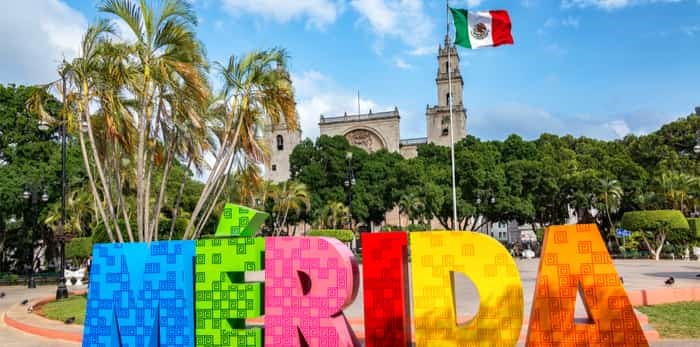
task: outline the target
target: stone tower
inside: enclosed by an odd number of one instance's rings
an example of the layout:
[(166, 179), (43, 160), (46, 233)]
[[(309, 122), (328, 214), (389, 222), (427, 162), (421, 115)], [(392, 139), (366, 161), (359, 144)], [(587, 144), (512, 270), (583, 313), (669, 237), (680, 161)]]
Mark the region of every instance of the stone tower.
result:
[(285, 122), (280, 123), (265, 130), (266, 142), (270, 151), (270, 163), (265, 169), (265, 179), (277, 183), (285, 181), (289, 179), (291, 174), (290, 167), (290, 157), (294, 147), (300, 143), (302, 134), (300, 130), (289, 130)]
[[(300, 129), (294, 130), (289, 129), (283, 118), (279, 124), (272, 126), (268, 124), (264, 130), (264, 134), (270, 153), (270, 162), (265, 168), (265, 179), (276, 183), (283, 182), (289, 179), (291, 175), (290, 166), (290, 157), (294, 148), (301, 142), (302, 133)], [(289, 73), (278, 65), (278, 71), (284, 75), (287, 80), (291, 83)], [(296, 122), (299, 123), (298, 117)]]
[[(460, 59), (456, 47), (449, 42), (449, 37), (446, 37), (444, 46), (439, 47), (438, 62), (438, 68), (436, 81), (437, 87), (437, 105), (427, 107), (426, 114), (428, 142), (444, 146), (450, 146), (450, 119), (449, 104), (452, 98), (453, 112), (454, 141), (456, 142), (466, 137), (466, 126), (467, 116), (463, 101), (463, 80), (460, 72), (459, 65)], [(449, 65), (451, 67), (452, 95), (449, 92), (448, 65), (448, 57), (452, 58)]]

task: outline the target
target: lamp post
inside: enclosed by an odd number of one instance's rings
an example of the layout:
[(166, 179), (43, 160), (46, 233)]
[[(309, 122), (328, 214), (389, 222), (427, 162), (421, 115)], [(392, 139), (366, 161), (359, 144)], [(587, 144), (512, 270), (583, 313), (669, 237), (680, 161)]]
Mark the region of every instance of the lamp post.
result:
[(353, 228), (352, 211), (352, 188), (356, 183), (352, 166), (352, 156), (353, 158), (352, 152), (346, 152), (346, 159), (347, 163), (346, 178), (344, 184), (347, 190), (348, 201), (349, 223), (351, 232)]
[[(66, 144), (66, 125), (65, 112), (62, 112), (61, 129), (61, 166), (61, 217), (58, 237), (60, 252), (60, 264), (58, 284), (57, 286), (56, 295), (57, 300), (63, 299), (68, 297), (68, 290), (66, 286), (65, 269), (65, 247), (66, 235), (65, 231), (66, 215)], [(63, 78), (63, 91), (65, 91), (65, 78)]]
[(34, 255), (36, 239), (36, 228), (38, 224), (36, 221), (38, 214), (37, 207), (40, 201), (43, 202), (47, 202), (49, 198), (48, 193), (45, 189), (27, 186), (22, 196), (29, 203), (32, 208), (33, 215), (32, 218), (34, 221), (31, 230), (31, 237), (30, 256), (28, 280), (28, 288), (36, 288), (36, 284), (34, 278), (34, 273), (35, 257)]

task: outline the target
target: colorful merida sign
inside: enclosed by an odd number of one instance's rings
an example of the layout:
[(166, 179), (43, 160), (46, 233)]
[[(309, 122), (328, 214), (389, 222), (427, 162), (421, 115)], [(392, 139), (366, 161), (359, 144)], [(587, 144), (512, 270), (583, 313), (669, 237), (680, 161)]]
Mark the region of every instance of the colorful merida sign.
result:
[[(266, 217), (264, 213), (228, 204), (215, 235), (230, 237), (195, 241), (156, 242), (149, 244), (104, 244), (94, 246), (83, 346), (211, 346), (340, 347), (360, 345), (342, 311), (355, 300), (360, 282), (358, 266), (351, 251), (337, 240), (317, 237), (250, 238)], [(523, 322), (523, 294), (518, 269), (506, 249), (495, 240), (482, 234), (463, 232), (425, 232), (409, 234), (402, 232), (363, 234), (363, 286), (366, 347), (410, 346), (413, 339), (418, 347), (449, 346), (513, 346), (517, 343)], [(528, 346), (571, 346), (583, 343), (599, 346), (649, 346), (595, 225), (552, 226), (547, 230), (527, 336)], [(479, 312), (467, 325), (457, 325), (453, 293), (452, 272), (460, 272), (472, 280), (480, 294)], [(579, 290), (592, 320), (586, 324), (574, 323), (575, 300)], [(415, 334), (411, 336), (407, 254), (410, 246)], [(245, 272), (265, 270), (265, 283), (245, 282)], [(246, 326), (246, 319), (264, 316), (264, 327)]]

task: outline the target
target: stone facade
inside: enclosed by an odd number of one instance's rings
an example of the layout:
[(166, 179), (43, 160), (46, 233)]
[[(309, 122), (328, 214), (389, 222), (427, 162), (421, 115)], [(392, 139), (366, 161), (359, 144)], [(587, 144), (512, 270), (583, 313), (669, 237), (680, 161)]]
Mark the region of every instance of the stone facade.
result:
[[(392, 152), (398, 152), (407, 159), (417, 157), (417, 149), (420, 144), (431, 143), (444, 146), (450, 146), (450, 102), (452, 102), (453, 112), (452, 128), (454, 132), (454, 141), (456, 142), (466, 137), (467, 116), (463, 100), (463, 81), (459, 67), (460, 60), (457, 49), (446, 39), (444, 45), (438, 48), (438, 66), (436, 80), (437, 104), (426, 108), (426, 121), (427, 137), (401, 140), (400, 131), (400, 114), (397, 106), (391, 111), (362, 114), (335, 116), (320, 116), (319, 126), (321, 135), (334, 136), (338, 135), (346, 137), (350, 144), (360, 147), (370, 152), (385, 149)], [(284, 181), (290, 177), (289, 157), (293, 149), (301, 140), (301, 132), (289, 132), (285, 125), (266, 130), (266, 134), (272, 155), (272, 160), (266, 171), (266, 178), (276, 182)], [(449, 79), (448, 68), (451, 69), (451, 95)], [(281, 138), (282, 147), (279, 142)]]
[(398, 107), (393, 110), (386, 112), (374, 113), (370, 110), (369, 114), (351, 115), (345, 115), (337, 117), (329, 117), (321, 116), (319, 124), (321, 135), (335, 136), (338, 135), (346, 137), (350, 144), (357, 146), (371, 152), (383, 149), (394, 152), (399, 151), (400, 135), (400, 117)]
[[(426, 108), (426, 120), (427, 138), (400, 139), (400, 115), (397, 107), (393, 111), (353, 115), (345, 115), (337, 117), (326, 117), (322, 115), (319, 123), (321, 135), (333, 136), (338, 135), (345, 136), (351, 144), (365, 149), (371, 152), (382, 149), (400, 153), (407, 158), (416, 157), (418, 145), (426, 143), (433, 143), (444, 146), (450, 146), (450, 101), (453, 107), (453, 120), (454, 138), (456, 142), (466, 137), (466, 111), (463, 100), (463, 81), (459, 67), (459, 57), (456, 47), (450, 44), (446, 37), (444, 46), (439, 47), (437, 56), (438, 64), (436, 80), (437, 104)], [(452, 82), (450, 95), (450, 76)], [(451, 69), (451, 77), (447, 72)]]

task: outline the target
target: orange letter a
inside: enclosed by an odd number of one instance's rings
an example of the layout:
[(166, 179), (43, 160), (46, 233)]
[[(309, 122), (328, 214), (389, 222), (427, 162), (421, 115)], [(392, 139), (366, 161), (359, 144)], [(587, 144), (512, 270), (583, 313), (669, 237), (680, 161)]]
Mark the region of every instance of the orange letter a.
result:
[[(649, 346), (596, 225), (592, 225), (572, 225), (548, 227), (545, 234), (543, 248), (527, 336), (527, 346), (578, 346), (582, 345), (595, 346)], [(579, 292), (589, 316), (588, 322), (574, 323), (574, 316), (577, 291)]]

